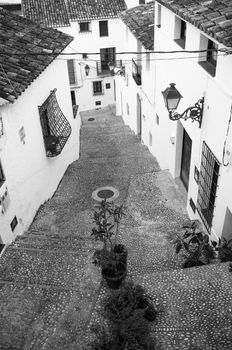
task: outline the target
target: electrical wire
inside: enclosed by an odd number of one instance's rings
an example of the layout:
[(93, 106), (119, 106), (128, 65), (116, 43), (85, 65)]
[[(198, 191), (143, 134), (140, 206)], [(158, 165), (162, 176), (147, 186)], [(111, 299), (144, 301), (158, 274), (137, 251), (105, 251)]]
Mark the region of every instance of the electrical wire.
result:
[[(168, 54), (183, 53), (181, 54), (190, 53), (197, 53), (218, 52), (222, 52), (227, 55), (228, 55), (232, 54), (232, 49), (206, 49), (202, 50), (181, 50), (161, 51), (127, 51), (115, 52), (115, 55), (137, 54), (144, 54), (144, 55), (148, 53), (161, 54)], [(74, 51), (76, 52), (72, 52), (68, 53), (64, 52), (59, 53), (59, 55), (68, 56), (77, 55), (81, 55), (85, 54), (90, 55), (101, 55), (101, 52), (82, 52)], [(37, 53), (29, 52), (14, 52), (14, 55), (42, 55), (49, 56), (54, 55), (54, 52), (41, 52)], [(10, 52), (4, 51), (4, 49), (3, 48), (1, 54), (7, 54), (12, 55), (12, 53)]]

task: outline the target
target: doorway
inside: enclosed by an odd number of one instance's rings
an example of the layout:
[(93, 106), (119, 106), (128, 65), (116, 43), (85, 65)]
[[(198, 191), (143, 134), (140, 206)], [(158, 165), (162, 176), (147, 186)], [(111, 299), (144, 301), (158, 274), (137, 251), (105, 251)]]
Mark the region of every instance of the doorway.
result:
[(139, 94), (137, 94), (137, 134), (141, 140), (142, 130), (142, 117), (141, 104), (141, 100)]
[(191, 162), (191, 158), (192, 140), (191, 139), (185, 130), (184, 128), (183, 135), (182, 151), (181, 168), (180, 173), (180, 177), (186, 189), (187, 190), (188, 190), (189, 182), (190, 164)]

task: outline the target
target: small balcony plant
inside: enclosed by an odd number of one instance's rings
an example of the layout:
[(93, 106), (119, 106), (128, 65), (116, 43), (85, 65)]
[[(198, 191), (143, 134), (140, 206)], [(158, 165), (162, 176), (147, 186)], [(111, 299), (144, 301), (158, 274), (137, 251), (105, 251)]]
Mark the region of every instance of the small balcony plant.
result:
[(125, 246), (121, 244), (117, 244), (118, 233), (119, 231), (119, 226), (122, 216), (125, 215), (123, 211), (123, 205), (117, 206), (112, 202), (107, 202), (105, 198), (101, 203), (95, 206), (94, 213), (94, 222), (95, 226), (93, 227), (91, 236), (96, 240), (100, 240), (103, 244), (102, 249), (95, 250), (93, 257), (93, 263), (97, 266), (102, 267), (102, 274), (106, 281), (108, 285), (112, 288), (118, 288), (126, 275), (127, 263), (127, 250)]

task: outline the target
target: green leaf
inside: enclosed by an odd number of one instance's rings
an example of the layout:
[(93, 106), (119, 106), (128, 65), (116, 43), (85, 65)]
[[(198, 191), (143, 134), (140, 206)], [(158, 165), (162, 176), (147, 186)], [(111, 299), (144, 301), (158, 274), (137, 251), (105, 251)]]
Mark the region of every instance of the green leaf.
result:
[(185, 239), (191, 236), (192, 234), (192, 232), (188, 231), (186, 231), (183, 236), (184, 240)]
[(186, 251), (189, 251), (189, 248), (187, 243), (185, 242), (183, 242), (184, 247)]
[(176, 246), (176, 253), (178, 254), (183, 247), (181, 243), (178, 243)]

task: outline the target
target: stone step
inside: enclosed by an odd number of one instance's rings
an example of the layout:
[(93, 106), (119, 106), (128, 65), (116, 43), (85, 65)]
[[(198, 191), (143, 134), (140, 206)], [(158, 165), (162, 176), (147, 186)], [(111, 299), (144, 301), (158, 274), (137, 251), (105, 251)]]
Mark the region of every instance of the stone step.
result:
[(57, 286), (74, 288), (79, 286), (81, 280), (87, 265), (92, 263), (92, 257), (93, 253), (92, 250), (77, 249), (72, 251), (60, 250), (62, 249), (56, 250), (32, 249), (12, 249), (8, 248), (0, 259), (0, 275), (1, 281), (6, 281), (10, 282), (34, 284)]
[(72, 252), (74, 253), (81, 250), (96, 250), (96, 244), (90, 236), (86, 237), (68, 236), (62, 237), (58, 235), (54, 236), (41, 235), (39, 236), (28, 233), (27, 235), (19, 236), (16, 239), (8, 248), (13, 249), (42, 250), (52, 250), (56, 251), (56, 250)]
[[(232, 279), (231, 274), (228, 270), (228, 262), (223, 264), (209, 265), (184, 269), (179, 269), (160, 272), (136, 274), (132, 276), (128, 270), (128, 281), (132, 277), (135, 284), (142, 285), (152, 298), (157, 312), (157, 316), (155, 322), (150, 323), (151, 338), (155, 339), (155, 349), (166, 350), (178, 350), (182, 349), (187, 350), (198, 349), (215, 350), (219, 349), (228, 350), (232, 348), (231, 324), (232, 298)], [(90, 320), (89, 330), (94, 323), (95, 326), (100, 325), (104, 322), (104, 317), (100, 315), (99, 308), (108, 291), (104, 284), (100, 294)], [(90, 336), (90, 332), (86, 337)]]
[(90, 138), (95, 137), (93, 138), (112, 137), (116, 137), (114, 138), (121, 137), (133, 136), (137, 137), (137, 136), (133, 131), (128, 129), (125, 127), (121, 128), (115, 128), (107, 129), (101, 128), (88, 130), (86, 129), (84, 130), (83, 128), (81, 131), (81, 136), (85, 138)]

